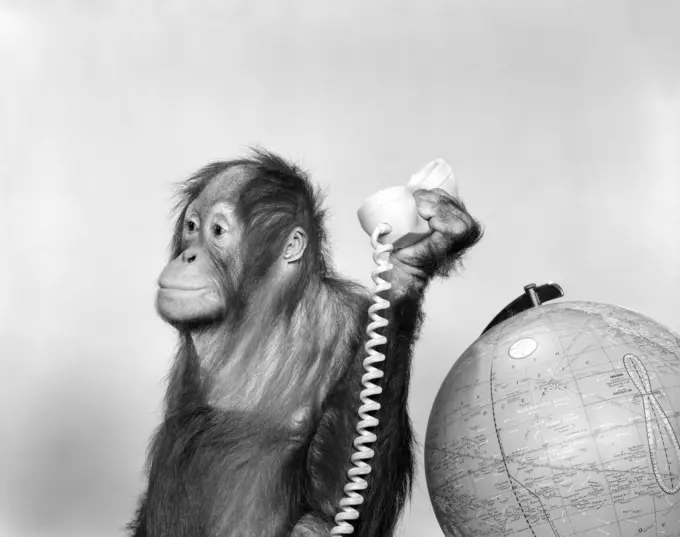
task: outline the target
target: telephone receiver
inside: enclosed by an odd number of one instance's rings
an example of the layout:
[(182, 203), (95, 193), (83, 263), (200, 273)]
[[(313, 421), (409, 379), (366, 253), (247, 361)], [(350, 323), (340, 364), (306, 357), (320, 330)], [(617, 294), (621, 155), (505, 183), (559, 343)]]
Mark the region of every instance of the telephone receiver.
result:
[(395, 249), (404, 248), (417, 242), (431, 233), (428, 222), (419, 215), (414, 197), (413, 192), (420, 189), (431, 190), (439, 187), (454, 197), (458, 194), (458, 186), (451, 168), (445, 160), (439, 158), (432, 161), (416, 173), (412, 175), (406, 186), (397, 186), (379, 191), (365, 200), (358, 210), (358, 217), (361, 225), (365, 232), (372, 235), (378, 225), (385, 223), (389, 224), (391, 231), (380, 236), (378, 240), (384, 244), (392, 244)]
[[(357, 436), (353, 442), (356, 449), (351, 458), (354, 465), (347, 473), (348, 481), (344, 488), (345, 495), (340, 502), (331, 535), (344, 535), (353, 533), (354, 529), (351, 523), (359, 517), (358, 506), (364, 502), (361, 492), (369, 486), (361, 476), (371, 472), (371, 467), (365, 460), (373, 457), (373, 451), (364, 444), (376, 442), (377, 436), (366, 429), (379, 425), (379, 419), (368, 414), (379, 409), (381, 405), (370, 398), (382, 394), (382, 388), (370, 382), (383, 377), (383, 371), (373, 366), (385, 360), (385, 355), (373, 348), (387, 343), (387, 337), (375, 331), (387, 325), (388, 321), (377, 312), (390, 308), (390, 302), (379, 294), (391, 288), (391, 283), (382, 279), (379, 275), (392, 269), (388, 258), (381, 255), (411, 245), (432, 233), (428, 222), (419, 215), (413, 194), (415, 190), (440, 188), (453, 196), (457, 196), (457, 185), (450, 166), (442, 159), (436, 159), (414, 174), (405, 186), (398, 186), (379, 191), (364, 201), (358, 211), (358, 217), (362, 227), (370, 236), (374, 249), (373, 258), (377, 265), (371, 276), (376, 285), (372, 290), (371, 305), (368, 310), (370, 321), (366, 329), (369, 339), (364, 345), (367, 355), (363, 362), (366, 372), (362, 377), (363, 390), (359, 393), (362, 404), (358, 410), (359, 421), (356, 426)], [(379, 228), (381, 224), (387, 224), (389, 229)]]

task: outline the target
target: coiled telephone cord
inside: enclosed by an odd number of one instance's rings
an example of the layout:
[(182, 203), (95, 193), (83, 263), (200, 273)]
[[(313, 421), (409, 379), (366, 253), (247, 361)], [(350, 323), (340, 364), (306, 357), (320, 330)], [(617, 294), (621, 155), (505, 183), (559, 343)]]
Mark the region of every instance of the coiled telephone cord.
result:
[(376, 427), (380, 421), (367, 413), (379, 410), (381, 405), (370, 398), (382, 394), (382, 388), (370, 382), (383, 377), (384, 372), (372, 365), (384, 361), (386, 356), (373, 348), (387, 343), (387, 338), (378, 334), (376, 330), (389, 325), (388, 321), (376, 312), (390, 308), (390, 303), (378, 295), (391, 288), (391, 284), (380, 278), (380, 274), (394, 268), (389, 261), (390, 252), (394, 249), (392, 244), (380, 244), (377, 237), (392, 230), (388, 224), (380, 224), (371, 235), (371, 242), (374, 250), (373, 259), (378, 267), (370, 275), (376, 284), (371, 297), (373, 302), (368, 311), (372, 321), (366, 329), (369, 339), (364, 345), (367, 355), (363, 362), (366, 373), (361, 377), (364, 388), (359, 395), (362, 403), (358, 411), (360, 419), (356, 427), (358, 435), (354, 441), (355, 451), (350, 458), (354, 466), (348, 470), (348, 482), (344, 488), (345, 495), (340, 502), (340, 511), (335, 517), (336, 526), (331, 530), (331, 535), (346, 535), (354, 532), (354, 526), (349, 522), (358, 519), (359, 513), (356, 509), (364, 500), (360, 492), (368, 487), (367, 483), (362, 477), (371, 473), (371, 466), (364, 460), (373, 458), (375, 452), (365, 444), (376, 442), (377, 438), (375, 434), (367, 430), (368, 427)]

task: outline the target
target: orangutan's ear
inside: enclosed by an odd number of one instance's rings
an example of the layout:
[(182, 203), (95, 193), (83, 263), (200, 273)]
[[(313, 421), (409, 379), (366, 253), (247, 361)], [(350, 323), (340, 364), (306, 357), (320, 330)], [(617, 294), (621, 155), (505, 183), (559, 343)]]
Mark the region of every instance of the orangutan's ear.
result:
[(283, 259), (288, 263), (292, 263), (298, 261), (303, 255), (307, 245), (308, 240), (306, 232), (300, 227), (296, 227), (291, 233), (289, 237), (283, 252)]

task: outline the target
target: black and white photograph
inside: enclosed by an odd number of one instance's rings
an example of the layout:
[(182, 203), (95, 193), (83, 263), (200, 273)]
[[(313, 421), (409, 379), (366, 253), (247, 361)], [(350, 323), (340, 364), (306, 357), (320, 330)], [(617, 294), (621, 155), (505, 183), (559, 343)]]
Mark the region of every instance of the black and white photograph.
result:
[(4, 225), (0, 245), (0, 537), (680, 537), (680, 3), (672, 0), (343, 0), (0, 0), (0, 211)]

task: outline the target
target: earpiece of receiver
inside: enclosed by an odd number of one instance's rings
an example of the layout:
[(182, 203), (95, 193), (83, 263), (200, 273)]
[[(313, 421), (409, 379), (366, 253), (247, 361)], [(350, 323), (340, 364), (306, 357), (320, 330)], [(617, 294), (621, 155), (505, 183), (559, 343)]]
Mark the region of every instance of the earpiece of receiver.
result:
[(380, 237), (380, 242), (387, 244), (393, 244), (397, 249), (406, 247), (415, 243), (431, 233), (427, 221), (419, 216), (413, 193), (417, 190), (422, 189), (431, 190), (439, 187), (454, 197), (458, 191), (457, 183), (450, 166), (442, 159), (436, 159), (411, 176), (406, 186), (394, 187), (379, 191), (364, 201), (358, 211), (358, 218), (365, 232), (371, 235), (379, 224), (386, 223), (390, 226), (391, 230)]

